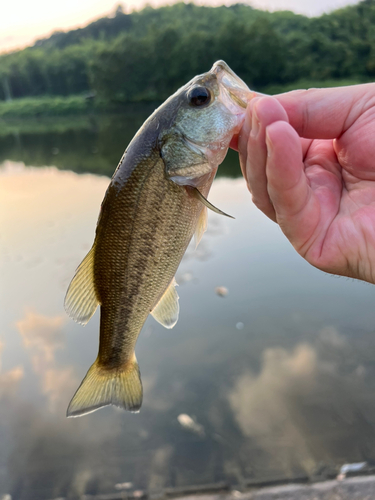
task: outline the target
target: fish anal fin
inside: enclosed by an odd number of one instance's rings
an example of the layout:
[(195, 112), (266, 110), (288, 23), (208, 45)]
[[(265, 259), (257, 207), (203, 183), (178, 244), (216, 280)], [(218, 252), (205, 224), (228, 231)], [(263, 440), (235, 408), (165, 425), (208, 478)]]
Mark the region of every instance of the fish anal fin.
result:
[(205, 205), (199, 217), (195, 233), (195, 248), (197, 248), (200, 241), (204, 233), (207, 229), (207, 208)]
[(94, 284), (94, 247), (92, 247), (77, 269), (67, 291), (64, 304), (67, 314), (80, 324), (86, 324), (95, 312), (96, 309), (99, 304)]
[(132, 412), (138, 412), (142, 404), (143, 392), (138, 364), (135, 355), (132, 359), (121, 367), (114, 369), (107, 369), (99, 364), (98, 360), (91, 366), (69, 405), (67, 412), (67, 417), (78, 417), (92, 412), (102, 407), (109, 405), (113, 405)]
[(179, 314), (179, 298), (177, 292), (175, 288), (177, 284), (174, 278), (171, 283), (159, 301), (151, 312), (151, 314), (154, 318), (157, 321), (166, 328), (170, 329), (174, 327), (177, 322)]

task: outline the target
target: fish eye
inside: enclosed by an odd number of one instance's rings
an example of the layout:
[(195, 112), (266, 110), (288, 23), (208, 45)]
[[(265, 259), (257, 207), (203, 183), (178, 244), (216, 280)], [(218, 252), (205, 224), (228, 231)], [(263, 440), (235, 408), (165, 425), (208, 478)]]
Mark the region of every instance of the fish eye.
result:
[(195, 107), (198, 107), (209, 104), (211, 100), (211, 95), (210, 91), (206, 88), (202, 86), (196, 86), (189, 90), (188, 94), (187, 95), (190, 106), (191, 105)]

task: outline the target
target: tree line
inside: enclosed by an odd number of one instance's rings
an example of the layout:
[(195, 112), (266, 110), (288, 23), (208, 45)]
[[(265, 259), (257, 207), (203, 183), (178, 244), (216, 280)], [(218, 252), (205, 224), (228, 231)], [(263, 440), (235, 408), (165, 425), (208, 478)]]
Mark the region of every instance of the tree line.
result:
[(216, 59), (224, 59), (252, 88), (260, 90), (268, 85), (292, 82), (303, 78), (315, 80), (355, 77), (363, 81), (370, 81), (375, 74), (375, 0), (365, 0), (359, 3), (316, 18), (309, 18), (286, 11), (270, 13), (239, 4), (228, 7), (204, 7), (182, 3), (156, 9), (148, 7), (139, 12), (124, 14), (119, 7), (114, 16), (103, 18), (81, 29), (57, 33), (23, 50), (0, 56), (0, 100), (31, 96), (95, 93), (99, 99), (121, 102), (164, 99), (196, 74), (207, 71)]

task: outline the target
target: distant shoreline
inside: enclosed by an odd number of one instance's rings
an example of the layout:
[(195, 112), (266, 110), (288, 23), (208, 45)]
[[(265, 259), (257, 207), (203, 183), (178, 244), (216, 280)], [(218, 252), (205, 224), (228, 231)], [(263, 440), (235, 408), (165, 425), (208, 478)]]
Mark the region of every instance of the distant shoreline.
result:
[[(53, 116), (85, 115), (91, 113), (97, 114), (104, 113), (112, 113), (128, 111), (133, 106), (158, 106), (160, 102), (148, 100), (140, 101), (118, 102), (112, 102), (100, 100), (91, 95), (84, 94), (84, 95), (24, 97), (7, 101), (0, 101), (0, 119), (5, 120), (19, 118), (35, 118)], [(297, 89), (317, 87), (330, 87), (352, 85), (365, 83), (362, 78), (353, 78), (331, 80), (301, 80), (283, 85), (270, 85), (256, 90), (260, 92), (272, 95)]]

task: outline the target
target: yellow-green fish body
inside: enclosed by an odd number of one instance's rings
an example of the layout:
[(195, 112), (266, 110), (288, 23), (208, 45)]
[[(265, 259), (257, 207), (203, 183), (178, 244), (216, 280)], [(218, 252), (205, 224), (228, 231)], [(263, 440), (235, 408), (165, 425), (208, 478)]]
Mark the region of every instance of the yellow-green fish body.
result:
[(179, 264), (194, 233), (199, 241), (206, 227), (206, 211), (205, 202), (218, 166), (225, 156), (231, 138), (241, 125), (249, 92), (248, 88), (221, 60), (207, 73), (195, 78), (170, 98), (147, 120), (128, 147), (111, 181), (102, 204), (93, 247), (77, 270), (68, 290), (65, 303), (67, 312), (77, 321), (85, 324), (94, 313), (97, 305), (101, 305), (100, 328), (100, 343), (98, 356), (69, 405), (68, 416), (81, 416), (111, 403), (130, 411), (138, 411), (142, 402), (142, 386), (138, 366), (134, 352), (136, 340), (149, 313), (168, 329), (177, 323), (179, 309), (174, 277)]

